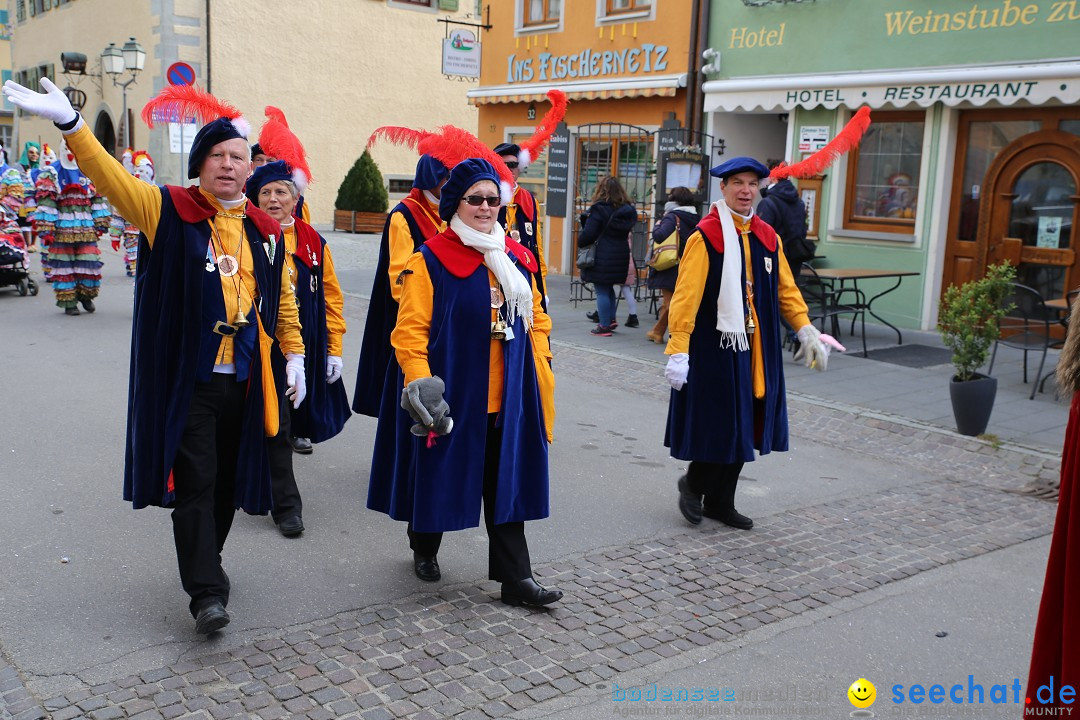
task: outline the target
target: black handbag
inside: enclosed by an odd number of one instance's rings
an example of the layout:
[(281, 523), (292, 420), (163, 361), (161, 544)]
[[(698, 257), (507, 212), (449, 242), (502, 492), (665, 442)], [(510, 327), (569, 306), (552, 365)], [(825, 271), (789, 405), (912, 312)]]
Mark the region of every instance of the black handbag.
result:
[(596, 258), (596, 249), (599, 243), (601, 237), (606, 231), (612, 219), (613, 215), (608, 218), (605, 225), (592, 244), (583, 248), (579, 248), (577, 252), (576, 265), (579, 269), (590, 269), (595, 266)]

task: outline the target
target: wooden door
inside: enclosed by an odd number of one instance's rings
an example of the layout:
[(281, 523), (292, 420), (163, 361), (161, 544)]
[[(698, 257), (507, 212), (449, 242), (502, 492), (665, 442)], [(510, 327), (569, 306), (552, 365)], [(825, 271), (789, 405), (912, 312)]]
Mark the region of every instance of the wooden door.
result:
[(1080, 225), (1080, 136), (1056, 130), (1044, 130), (1023, 136), (1006, 147), (998, 156), (987, 171), (979, 214), (976, 264), (980, 276), (988, 265), (1005, 261), (1017, 267), (1017, 281), (1034, 288), (1046, 299), (1064, 297), (1068, 290), (1080, 285), (1080, 240), (1077, 236)]

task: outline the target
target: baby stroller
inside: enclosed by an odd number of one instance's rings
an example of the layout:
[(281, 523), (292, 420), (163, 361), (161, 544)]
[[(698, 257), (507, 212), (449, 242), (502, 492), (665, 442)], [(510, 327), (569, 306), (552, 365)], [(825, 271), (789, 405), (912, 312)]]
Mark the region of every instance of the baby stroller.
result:
[(38, 295), (38, 285), (29, 274), (29, 262), (25, 243), (16, 223), (14, 229), (7, 227), (0, 228), (0, 288), (14, 285), (17, 289), (20, 296), (33, 295)]

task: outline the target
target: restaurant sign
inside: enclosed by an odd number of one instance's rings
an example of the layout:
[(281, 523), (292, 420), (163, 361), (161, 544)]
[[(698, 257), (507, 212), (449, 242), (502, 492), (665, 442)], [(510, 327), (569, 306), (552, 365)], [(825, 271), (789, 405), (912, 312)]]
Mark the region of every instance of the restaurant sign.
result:
[(536, 57), (519, 58), (515, 53), (507, 57), (507, 83), (543, 82), (553, 80), (599, 78), (603, 77), (632, 75), (665, 71), (668, 67), (668, 46), (642, 43), (640, 47), (614, 50), (596, 50), (588, 47), (579, 52), (556, 55), (546, 52), (539, 53)]

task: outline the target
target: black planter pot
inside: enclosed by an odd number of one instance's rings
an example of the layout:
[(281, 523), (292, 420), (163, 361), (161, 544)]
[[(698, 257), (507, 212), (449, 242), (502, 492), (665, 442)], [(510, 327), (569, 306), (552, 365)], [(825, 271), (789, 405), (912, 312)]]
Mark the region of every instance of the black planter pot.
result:
[(958, 433), (969, 436), (975, 436), (984, 433), (991, 415), (996, 394), (997, 378), (976, 374), (973, 379), (962, 382), (953, 377), (950, 383), (950, 396)]

